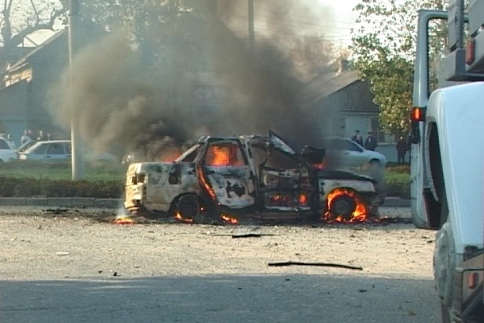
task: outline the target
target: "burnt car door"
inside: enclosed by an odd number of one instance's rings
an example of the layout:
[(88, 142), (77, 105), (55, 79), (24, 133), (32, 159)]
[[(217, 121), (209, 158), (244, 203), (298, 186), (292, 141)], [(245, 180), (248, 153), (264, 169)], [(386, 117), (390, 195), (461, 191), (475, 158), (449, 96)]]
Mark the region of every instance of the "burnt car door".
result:
[(263, 140), (255, 138), (251, 143), (251, 148), (258, 179), (257, 185), (260, 197), (259, 202), (262, 210), (271, 210), (292, 212), (307, 211), (317, 207), (314, 198), (317, 194), (310, 172), (306, 164), (302, 162), (299, 155), (279, 137), (272, 133), (267, 139)]
[(215, 204), (232, 209), (241, 209), (255, 205), (255, 185), (253, 175), (252, 177), (248, 158), (244, 146), (239, 139), (221, 139), (213, 138), (208, 140), (204, 154), (199, 167), (199, 180)]

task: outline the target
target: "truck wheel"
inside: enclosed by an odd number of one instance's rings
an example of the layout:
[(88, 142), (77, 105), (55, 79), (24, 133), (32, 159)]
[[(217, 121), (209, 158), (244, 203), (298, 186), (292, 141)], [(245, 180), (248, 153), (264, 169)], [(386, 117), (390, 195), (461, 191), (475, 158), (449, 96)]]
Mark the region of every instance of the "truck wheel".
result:
[(347, 195), (342, 195), (334, 198), (331, 202), (329, 206), (330, 212), (334, 218), (341, 216), (346, 220), (351, 220), (353, 213), (356, 209), (357, 204), (354, 198)]
[(194, 195), (185, 195), (180, 197), (176, 204), (175, 210), (175, 214), (183, 220), (192, 220), (196, 218), (200, 213), (200, 203), (198, 198)]
[(456, 259), (452, 230), (449, 223), (445, 223), (440, 230), (436, 233), (435, 247), (433, 259), (434, 280), (436, 285), (437, 292), (442, 303), (443, 307), (450, 308), (452, 304), (453, 294), (453, 286), (455, 273)]
[(442, 323), (452, 323), (450, 314), (450, 310), (442, 301), (441, 304), (441, 317)]

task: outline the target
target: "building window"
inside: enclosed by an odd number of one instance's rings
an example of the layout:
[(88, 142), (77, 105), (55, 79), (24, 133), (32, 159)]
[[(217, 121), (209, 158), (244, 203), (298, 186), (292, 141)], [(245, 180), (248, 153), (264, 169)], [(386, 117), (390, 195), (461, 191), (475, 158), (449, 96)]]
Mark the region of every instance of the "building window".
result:
[(379, 122), (379, 118), (377, 117), (371, 117), (370, 120), (370, 130), (375, 136), (377, 140), (377, 142), (385, 142), (385, 136), (384, 132), (380, 129)]

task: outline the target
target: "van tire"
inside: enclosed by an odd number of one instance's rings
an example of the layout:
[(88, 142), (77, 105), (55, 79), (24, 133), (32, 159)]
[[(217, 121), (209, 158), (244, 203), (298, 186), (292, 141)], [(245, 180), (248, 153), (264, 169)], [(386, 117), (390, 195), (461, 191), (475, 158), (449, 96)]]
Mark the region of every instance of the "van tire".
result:
[(179, 198), (177, 202), (174, 210), (175, 214), (183, 220), (188, 220), (192, 221), (193, 220), (200, 215), (200, 211), (201, 207), (199, 199), (196, 195), (188, 194), (189, 195), (184, 195)]

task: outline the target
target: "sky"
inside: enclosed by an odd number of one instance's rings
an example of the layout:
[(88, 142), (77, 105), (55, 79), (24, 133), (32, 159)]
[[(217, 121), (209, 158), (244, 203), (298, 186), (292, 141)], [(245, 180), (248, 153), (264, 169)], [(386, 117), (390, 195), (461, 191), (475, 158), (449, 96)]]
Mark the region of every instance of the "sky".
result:
[(342, 0), (338, 1), (332, 0), (318, 0), (319, 4), (328, 7), (332, 12), (333, 20), (328, 22), (329, 24), (334, 26), (327, 36), (331, 40), (336, 43), (342, 44), (348, 44), (351, 39), (351, 28), (355, 28), (355, 21), (358, 15), (351, 10), (361, 1), (359, 0)]

